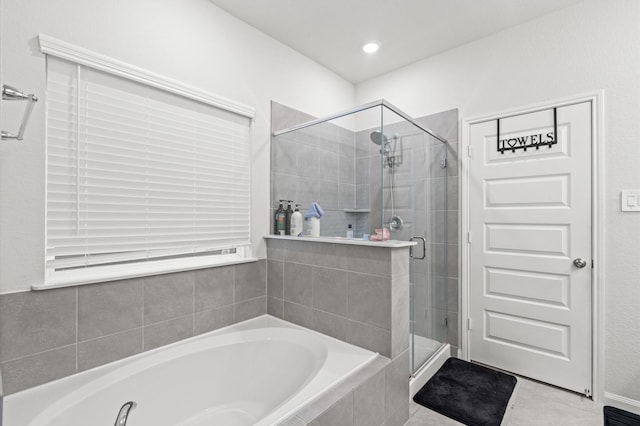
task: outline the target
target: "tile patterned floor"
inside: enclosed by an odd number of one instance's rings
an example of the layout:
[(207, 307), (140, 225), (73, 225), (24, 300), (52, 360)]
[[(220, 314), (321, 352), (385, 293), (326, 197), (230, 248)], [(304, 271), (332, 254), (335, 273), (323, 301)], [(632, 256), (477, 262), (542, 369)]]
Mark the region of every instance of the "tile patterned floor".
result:
[[(523, 378), (518, 377), (518, 383), (504, 417), (502, 426), (599, 426), (603, 424), (602, 408), (590, 400), (579, 395)], [(405, 426), (441, 425), (446, 426), (458, 426), (462, 424), (426, 408), (411, 401), (410, 412), (410, 417)]]

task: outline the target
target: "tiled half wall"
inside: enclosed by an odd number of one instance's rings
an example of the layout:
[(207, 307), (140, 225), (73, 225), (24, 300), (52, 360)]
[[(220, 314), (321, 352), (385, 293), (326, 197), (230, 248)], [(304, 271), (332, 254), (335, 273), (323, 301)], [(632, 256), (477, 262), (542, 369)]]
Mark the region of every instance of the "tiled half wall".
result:
[[(371, 391), (365, 394), (359, 386), (345, 389), (341, 394), (339, 389), (322, 399), (332, 401), (311, 416), (308, 409), (291, 419), (292, 425), (317, 424), (339, 424), (402, 425), (408, 419), (409, 377), (409, 247), (396, 248), (328, 243), (310, 240), (300, 241), (276, 238), (267, 239), (267, 309), (270, 314), (379, 353), (392, 360), (385, 369), (365, 380), (377, 384), (367, 388)], [(381, 414), (373, 419), (361, 407), (372, 405)], [(365, 418), (372, 422), (360, 423)], [(312, 417), (317, 419), (308, 423)]]
[(267, 243), (267, 253), (268, 273), (267, 277), (268, 313), (275, 316), (379, 353), (387, 358), (394, 358), (409, 347), (409, 247), (394, 248), (337, 244), (321, 242), (269, 239)]

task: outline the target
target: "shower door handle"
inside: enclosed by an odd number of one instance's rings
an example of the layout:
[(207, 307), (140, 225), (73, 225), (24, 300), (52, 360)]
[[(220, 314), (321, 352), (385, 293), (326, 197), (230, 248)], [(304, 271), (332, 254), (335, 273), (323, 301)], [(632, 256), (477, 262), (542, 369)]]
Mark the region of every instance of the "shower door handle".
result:
[(410, 258), (418, 260), (422, 260), (425, 259), (426, 255), (426, 240), (424, 237), (420, 236), (414, 236), (410, 238), (410, 241), (419, 240), (423, 241), (422, 242), (422, 256), (420, 257), (414, 257), (413, 251), (413, 247), (414, 246), (410, 247)]

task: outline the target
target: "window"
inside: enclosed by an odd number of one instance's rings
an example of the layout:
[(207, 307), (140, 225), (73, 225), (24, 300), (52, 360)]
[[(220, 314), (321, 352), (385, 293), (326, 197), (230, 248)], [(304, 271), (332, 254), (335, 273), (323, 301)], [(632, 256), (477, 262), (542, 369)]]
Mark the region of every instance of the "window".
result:
[(250, 243), (250, 118), (145, 84), (47, 55), (47, 160), (46, 287), (93, 282), (204, 266), (242, 259)]

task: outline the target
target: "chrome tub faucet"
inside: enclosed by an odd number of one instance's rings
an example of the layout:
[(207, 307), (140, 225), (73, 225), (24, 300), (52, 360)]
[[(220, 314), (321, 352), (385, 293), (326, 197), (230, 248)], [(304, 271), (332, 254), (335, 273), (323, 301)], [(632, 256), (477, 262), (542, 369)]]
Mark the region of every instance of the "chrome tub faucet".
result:
[(128, 417), (131, 411), (135, 409), (138, 405), (133, 401), (128, 401), (121, 407), (117, 416), (114, 426), (126, 426)]

